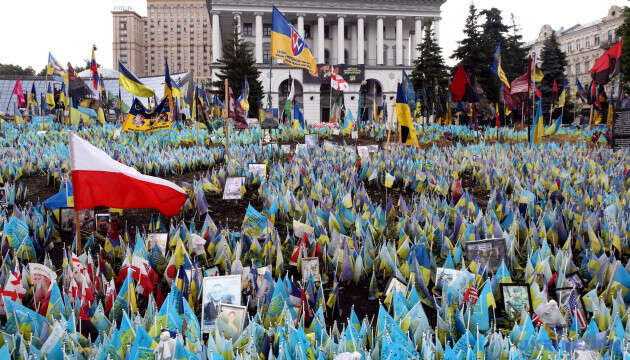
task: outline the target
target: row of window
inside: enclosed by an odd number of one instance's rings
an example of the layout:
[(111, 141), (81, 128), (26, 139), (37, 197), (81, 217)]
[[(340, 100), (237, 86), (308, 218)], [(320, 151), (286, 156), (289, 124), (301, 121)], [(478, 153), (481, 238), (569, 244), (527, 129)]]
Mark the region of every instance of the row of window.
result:
[[(582, 48), (582, 39), (578, 39), (574, 42), (572, 41), (567, 44), (567, 52), (572, 53), (574, 49), (575, 44), (575, 51), (580, 51)], [(607, 40), (610, 45), (617, 39), (615, 34), (613, 30), (609, 30), (607, 34)], [(596, 47), (600, 45), (601, 40), (600, 39), (600, 34), (593, 35), (593, 42), (592, 46)], [(584, 38), (585, 49), (591, 48), (591, 37)]]

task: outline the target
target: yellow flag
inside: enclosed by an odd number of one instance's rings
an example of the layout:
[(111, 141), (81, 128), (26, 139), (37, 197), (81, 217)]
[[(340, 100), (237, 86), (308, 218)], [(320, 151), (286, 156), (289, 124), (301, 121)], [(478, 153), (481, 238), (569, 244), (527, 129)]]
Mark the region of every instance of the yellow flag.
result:
[(543, 72), (537, 67), (535, 67), (534, 76), (535, 82), (540, 82), (543, 80), (544, 76)]
[(558, 99), (557, 103), (557, 107), (560, 108), (564, 107), (565, 106), (566, 98), (566, 91), (564, 88)]

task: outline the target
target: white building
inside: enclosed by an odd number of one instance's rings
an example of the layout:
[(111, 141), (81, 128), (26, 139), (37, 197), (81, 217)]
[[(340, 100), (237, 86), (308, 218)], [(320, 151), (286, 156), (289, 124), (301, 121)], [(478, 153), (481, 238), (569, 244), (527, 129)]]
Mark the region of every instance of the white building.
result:
[[(597, 60), (610, 45), (616, 43), (619, 39), (615, 33), (616, 29), (624, 22), (623, 9), (618, 6), (611, 6), (607, 14), (602, 18), (586, 24), (577, 24), (566, 29), (561, 28), (555, 32), (561, 50), (566, 54), (567, 66), (565, 69), (565, 74), (568, 82), (567, 86), (573, 91), (576, 76), (584, 87), (590, 84), (591, 78), (589, 71)], [(544, 25), (540, 30), (538, 38), (534, 41), (526, 44), (532, 48), (532, 53), (536, 53), (537, 64), (541, 62), (541, 56), (544, 40), (554, 32), (553, 28), (549, 25)]]
[[(222, 57), (222, 41), (232, 36), (233, 26), (236, 22), (244, 40), (250, 43), (262, 75), (261, 79), (266, 93), (271, 89), (273, 107), (283, 109), (288, 93), (288, 80), (290, 75), (295, 81), (296, 102), (304, 109), (304, 117), (310, 124), (328, 120), (330, 103), (330, 79), (321, 73), (335, 65), (351, 87), (345, 91), (344, 102), (357, 118), (359, 92), (361, 88), (362, 104), (366, 107), (372, 103), (372, 89), (375, 85), (379, 107), (385, 100), (389, 108), (395, 97), (397, 81), (401, 79), (402, 69), (411, 70), (426, 27), (432, 27), (439, 42), (440, 6), (447, 0), (343, 0), (339, 1), (319, 0), (207, 0), (212, 26), (212, 61), (214, 65)], [(320, 74), (319, 78), (311, 77), (306, 71), (280, 64), (270, 57), (272, 4), (276, 6), (304, 37), (318, 64)], [(371, 116), (372, 111), (362, 111), (365, 116)], [(213, 73), (219, 70), (213, 66)]]

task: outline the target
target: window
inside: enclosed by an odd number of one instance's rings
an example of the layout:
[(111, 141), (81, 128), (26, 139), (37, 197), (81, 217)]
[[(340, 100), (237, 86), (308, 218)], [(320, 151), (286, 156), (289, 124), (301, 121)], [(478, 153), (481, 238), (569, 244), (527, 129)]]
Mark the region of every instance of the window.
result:
[(580, 51), (581, 46), (581, 42), (578, 38), (578, 40), (576, 40), (576, 50), (579, 51)]
[(612, 44), (613, 40), (613, 32), (614, 31), (610, 30), (608, 32), (608, 40), (609, 44)]
[(581, 69), (580, 70), (580, 66), (581, 68), (580, 63), (576, 63), (575, 67), (575, 71), (576, 75), (580, 73)]
[(328, 49), (325, 49), (324, 54), (324, 62), (325, 64), (329, 64), (330, 62), (330, 53)]
[(243, 26), (243, 36), (252, 36), (253, 32), (253, 28), (252, 23), (244, 23)]
[(589, 69), (589, 65), (590, 65), (588, 60), (584, 62), (584, 70), (586, 73)]
[(568, 52), (571, 53), (572, 51), (572, 43), (569, 43), (568, 46)]
[(350, 38), (349, 27), (346, 25), (344, 25), (344, 39), (349, 40)]
[(600, 44), (600, 36), (598, 33), (596, 36), (595, 34), (594, 41), (595, 46), (599, 46)]
[(263, 36), (267, 37), (271, 36), (271, 28), (272, 30), (271, 24), (263, 24)]
[(590, 43), (590, 39), (588, 37), (586, 40), (586, 47), (587, 49), (591, 47)]
[(263, 63), (269, 63), (271, 62), (271, 58), (270, 43), (264, 43), (263, 46)]
[(567, 66), (567, 74), (571, 75), (569, 74), (571, 74), (572, 66), (573, 65), (569, 64)]
[(330, 26), (328, 25), (324, 25), (324, 38), (326, 39), (330, 39)]
[(304, 27), (304, 35), (305, 39), (311, 39), (311, 25), (309, 24), (305, 24)]

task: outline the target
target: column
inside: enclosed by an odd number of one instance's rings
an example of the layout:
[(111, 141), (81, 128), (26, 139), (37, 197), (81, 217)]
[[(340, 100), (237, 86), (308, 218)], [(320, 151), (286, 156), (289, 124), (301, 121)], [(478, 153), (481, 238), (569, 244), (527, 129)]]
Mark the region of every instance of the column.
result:
[(376, 47), (376, 55), (377, 65), (383, 65), (383, 30), (383, 16), (378, 15), (380, 16), (377, 16), (376, 31), (377, 46)]
[(396, 65), (402, 65), (403, 63), (403, 17), (401, 16), (397, 16), (396, 19), (396, 50), (395, 57)]
[(423, 35), (422, 26), (422, 21), (420, 17), (415, 17), (415, 44), (414, 42), (415, 48), (415, 57), (418, 58), (420, 57), (420, 51), (416, 49), (422, 44)]
[(406, 57), (407, 55), (407, 65), (410, 66), (412, 65), (412, 38), (410, 35), (408, 38), (407, 52)]
[(303, 13), (297, 13), (297, 30), (299, 34), (303, 39), (304, 37), (304, 18), (305, 14)]
[(242, 26), (241, 23), (241, 12), (236, 11), (232, 13), (236, 22), (237, 34), (238, 32), (240, 38)]
[(263, 22), (262, 18), (263, 12), (255, 12), (255, 55), (256, 63), (263, 63)]
[(324, 30), (324, 20), (325, 14), (317, 14), (317, 24), (318, 22), (317, 29), (318, 33), (317, 42), (317, 52), (318, 64), (324, 64), (325, 60), (325, 56), (324, 35), (325, 35)]
[(433, 23), (434, 29), (433, 27), (434, 33), (434, 39), (437, 44), (439, 44), (440, 33), (439, 28), (439, 23), (441, 18), (438, 17), (433, 19)]
[(339, 13), (338, 17), (337, 30), (337, 46), (338, 60), (338, 64), (345, 64), (345, 53), (344, 55), (345, 47), (345, 15)]
[(357, 27), (356, 25), (350, 25), (349, 32), (350, 30), (351, 50), (349, 53), (350, 58), (349, 59), (345, 59), (347, 64), (357, 64)]
[(338, 35), (338, 31), (337, 24), (333, 23), (329, 25), (330, 27), (330, 31), (329, 29), (332, 39), (330, 49), (330, 57), (329, 64), (332, 65), (337, 65), (339, 60), (338, 55), (338, 41), (339, 43)]
[(360, 64), (365, 64), (364, 51), (364, 16), (358, 16), (357, 21), (357, 64), (362, 65)]
[(218, 12), (214, 11), (212, 14), (212, 62), (215, 63), (222, 57), (222, 50), (220, 44), (221, 40), (220, 21)]

